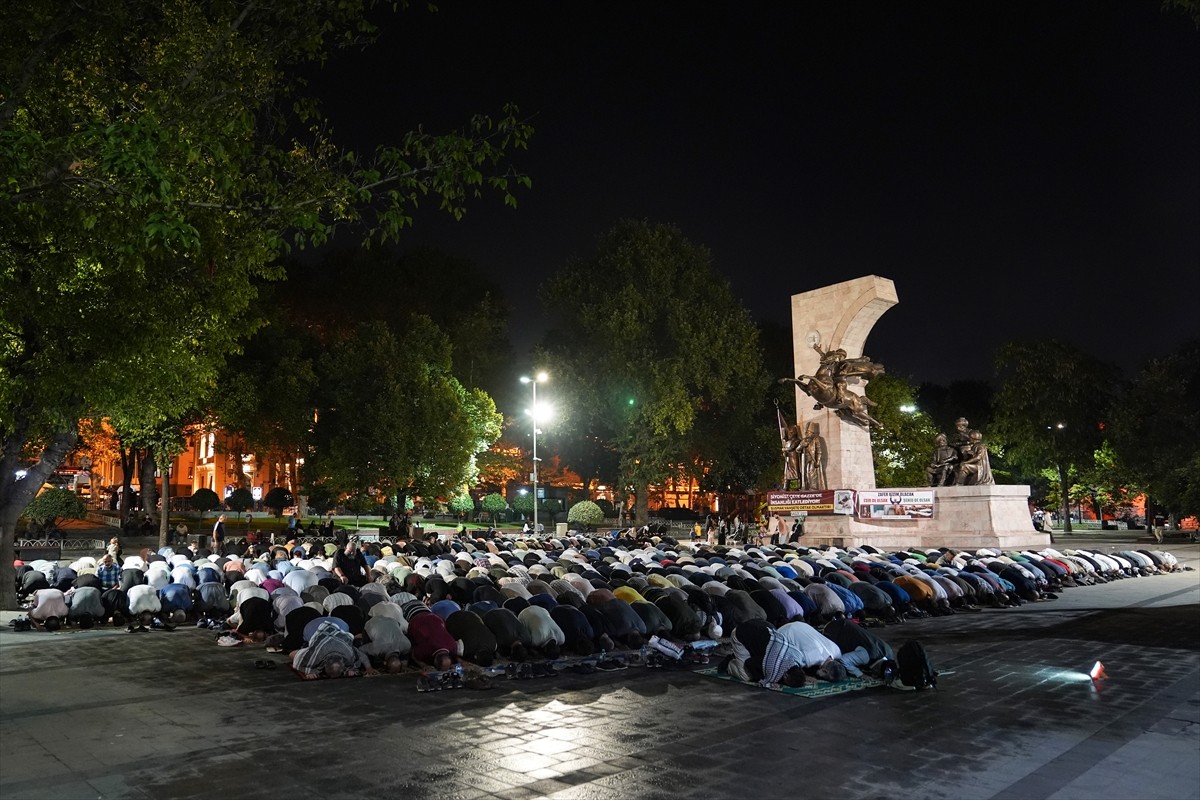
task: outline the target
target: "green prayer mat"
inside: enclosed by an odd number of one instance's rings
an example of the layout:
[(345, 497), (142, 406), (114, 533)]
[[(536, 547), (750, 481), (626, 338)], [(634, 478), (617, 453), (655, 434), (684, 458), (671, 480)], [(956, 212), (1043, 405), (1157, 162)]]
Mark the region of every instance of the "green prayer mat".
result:
[(809, 679), (805, 686), (796, 688), (780, 686), (774, 687), (763, 687), (756, 684), (745, 683), (728, 674), (720, 675), (715, 667), (702, 670), (696, 670), (696, 674), (712, 678), (734, 682), (744, 686), (749, 686), (757, 688), (766, 688), (791, 695), (814, 698), (826, 697), (843, 693), (884, 686), (882, 681), (865, 675), (861, 678), (851, 678), (841, 681), (831, 682)]

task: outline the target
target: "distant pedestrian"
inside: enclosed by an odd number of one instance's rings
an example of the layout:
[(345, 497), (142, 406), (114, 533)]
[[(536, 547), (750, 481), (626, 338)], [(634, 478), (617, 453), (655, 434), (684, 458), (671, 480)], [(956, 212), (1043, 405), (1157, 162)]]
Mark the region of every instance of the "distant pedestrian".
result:
[(222, 555), (225, 537), (225, 528), (226, 514), (221, 514), (216, 521), (213, 528), (211, 536), (214, 555)]

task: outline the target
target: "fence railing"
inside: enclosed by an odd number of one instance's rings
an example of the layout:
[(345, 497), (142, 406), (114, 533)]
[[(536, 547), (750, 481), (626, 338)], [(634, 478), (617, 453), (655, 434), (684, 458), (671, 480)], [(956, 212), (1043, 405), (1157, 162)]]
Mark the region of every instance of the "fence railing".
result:
[(103, 550), (105, 546), (105, 541), (96, 539), (72, 538), (57, 539), (17, 539), (14, 546), (21, 548), (50, 547), (58, 547), (64, 550)]

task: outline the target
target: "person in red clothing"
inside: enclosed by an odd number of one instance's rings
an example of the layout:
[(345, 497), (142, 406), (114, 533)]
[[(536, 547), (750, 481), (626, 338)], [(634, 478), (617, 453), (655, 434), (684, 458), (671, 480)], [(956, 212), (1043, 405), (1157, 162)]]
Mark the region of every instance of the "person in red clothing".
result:
[(437, 671), (447, 671), (458, 659), (458, 642), (448, 631), (442, 618), (433, 612), (418, 600), (411, 600), (401, 607), (408, 625), (407, 635), (412, 644), (412, 658), (421, 663), (430, 665)]

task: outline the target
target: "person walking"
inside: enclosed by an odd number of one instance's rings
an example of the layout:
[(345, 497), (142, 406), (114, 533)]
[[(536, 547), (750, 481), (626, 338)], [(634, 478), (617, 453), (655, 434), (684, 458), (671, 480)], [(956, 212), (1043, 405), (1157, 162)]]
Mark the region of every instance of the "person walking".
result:
[(221, 514), (216, 521), (211, 534), (213, 551), (217, 555), (222, 555), (225, 536), (225, 528), (226, 514)]

